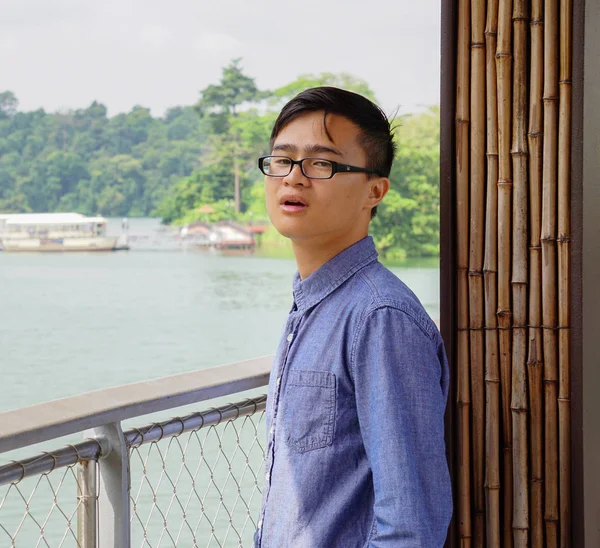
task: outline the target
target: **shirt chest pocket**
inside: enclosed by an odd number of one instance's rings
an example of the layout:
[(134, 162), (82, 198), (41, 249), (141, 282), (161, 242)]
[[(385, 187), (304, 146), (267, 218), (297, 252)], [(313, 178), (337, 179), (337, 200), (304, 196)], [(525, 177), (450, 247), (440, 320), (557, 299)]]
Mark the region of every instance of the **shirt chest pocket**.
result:
[(283, 409), (285, 440), (289, 446), (299, 452), (305, 452), (325, 447), (332, 444), (335, 424), (336, 404), (336, 376), (330, 372), (316, 371), (289, 370), (284, 396)]

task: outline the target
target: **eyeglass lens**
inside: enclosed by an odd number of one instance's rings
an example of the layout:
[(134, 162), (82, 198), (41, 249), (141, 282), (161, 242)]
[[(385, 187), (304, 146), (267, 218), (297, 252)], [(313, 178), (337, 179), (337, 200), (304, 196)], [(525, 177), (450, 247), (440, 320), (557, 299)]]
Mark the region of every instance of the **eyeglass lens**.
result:
[[(313, 158), (307, 158), (302, 160), (302, 169), (304, 176), (311, 178), (330, 178), (333, 170), (333, 166), (331, 162), (325, 159)], [(263, 162), (263, 170), (265, 174), (272, 176), (286, 176), (291, 172), (293, 165), (290, 158), (284, 157), (271, 156), (265, 158)]]

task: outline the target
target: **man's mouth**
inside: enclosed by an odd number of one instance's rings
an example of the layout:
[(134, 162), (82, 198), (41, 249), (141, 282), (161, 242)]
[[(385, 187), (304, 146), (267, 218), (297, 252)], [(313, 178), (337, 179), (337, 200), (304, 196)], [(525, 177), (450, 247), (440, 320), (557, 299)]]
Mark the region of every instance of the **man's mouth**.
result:
[(292, 213), (297, 212), (304, 210), (308, 207), (306, 203), (303, 200), (294, 198), (293, 197), (287, 198), (284, 197), (280, 202), (280, 206), (282, 210)]

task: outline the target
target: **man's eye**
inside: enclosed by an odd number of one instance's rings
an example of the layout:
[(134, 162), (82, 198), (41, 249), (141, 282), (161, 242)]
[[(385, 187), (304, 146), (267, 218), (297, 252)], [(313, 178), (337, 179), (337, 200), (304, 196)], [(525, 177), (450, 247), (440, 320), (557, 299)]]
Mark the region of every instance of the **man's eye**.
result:
[(273, 163), (278, 166), (289, 166), (290, 164), (290, 160), (285, 158), (282, 158), (275, 160)]
[(327, 168), (331, 166), (331, 163), (327, 161), (323, 160), (317, 160), (312, 162), (312, 165), (315, 167), (323, 168)]

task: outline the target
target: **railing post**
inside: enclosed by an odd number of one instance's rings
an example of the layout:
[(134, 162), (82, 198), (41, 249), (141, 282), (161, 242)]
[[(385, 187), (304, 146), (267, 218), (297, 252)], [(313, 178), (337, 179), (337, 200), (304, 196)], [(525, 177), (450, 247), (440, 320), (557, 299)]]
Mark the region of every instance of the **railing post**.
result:
[(78, 488), (77, 529), (78, 548), (97, 548), (97, 462), (94, 460), (85, 460), (78, 463), (78, 479), (77, 477)]
[(85, 436), (95, 438), (100, 444), (102, 450), (99, 462), (100, 472), (100, 483), (98, 493), (98, 548), (130, 548), (130, 477), (129, 456), (125, 438), (120, 423), (110, 423), (87, 432)]

